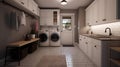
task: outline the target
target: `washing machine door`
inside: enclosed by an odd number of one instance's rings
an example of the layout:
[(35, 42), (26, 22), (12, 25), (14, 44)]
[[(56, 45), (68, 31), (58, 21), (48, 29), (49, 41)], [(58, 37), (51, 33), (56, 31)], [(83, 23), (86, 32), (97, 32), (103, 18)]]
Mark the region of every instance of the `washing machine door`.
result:
[(59, 40), (59, 35), (57, 33), (53, 33), (52, 35), (51, 33), (51, 41), (56, 42)]
[(43, 43), (41, 42), (45, 42), (49, 39), (48, 38), (47, 34), (43, 33), (39, 34), (40, 42)]

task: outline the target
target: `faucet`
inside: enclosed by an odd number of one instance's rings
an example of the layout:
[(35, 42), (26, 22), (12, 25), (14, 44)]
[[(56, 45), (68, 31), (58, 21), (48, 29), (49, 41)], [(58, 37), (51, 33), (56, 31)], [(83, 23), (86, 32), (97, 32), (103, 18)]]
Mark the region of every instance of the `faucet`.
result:
[(109, 36), (111, 36), (112, 35), (111, 30), (108, 26), (106, 29), (105, 27), (105, 32), (106, 34), (108, 28), (109, 31)]

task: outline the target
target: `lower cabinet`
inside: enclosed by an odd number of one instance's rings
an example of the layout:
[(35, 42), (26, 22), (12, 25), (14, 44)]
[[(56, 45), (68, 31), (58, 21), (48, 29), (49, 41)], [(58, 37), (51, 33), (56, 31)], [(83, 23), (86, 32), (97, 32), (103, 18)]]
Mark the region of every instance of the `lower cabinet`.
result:
[(101, 55), (102, 55), (101, 52), (101, 41), (99, 40), (91, 39), (92, 52), (92, 56), (91, 59), (93, 62), (97, 67), (101, 67), (101, 58), (102, 60)]
[[(23, 46), (19, 48), (17, 47), (10, 50), (10, 58), (15, 60), (19, 60), (20, 59), (20, 60), (27, 56), (29, 53), (33, 53), (37, 48), (37, 43), (35, 42), (33, 43), (31, 43), (27, 45)], [(20, 52), (19, 54), (19, 50), (20, 48)], [(19, 57), (20, 57), (21, 58), (19, 58)]]
[(79, 38), (79, 47), (91, 60), (96, 66), (97, 67), (101, 67), (101, 41), (99, 40), (94, 39), (89, 37), (80, 35)]
[(89, 59), (93, 62), (96, 67), (110, 67), (111, 62), (110, 64), (110, 57), (109, 59), (110, 55), (110, 47), (120, 47), (120, 40), (100, 40), (89, 37), (83, 35), (79, 35), (79, 47), (86, 55), (86, 57), (87, 55)]
[[(27, 56), (28, 52), (28, 47), (26, 46), (22, 46), (24, 47), (18, 48), (14, 48), (10, 50), (10, 58), (15, 60), (19, 60), (20, 59), (20, 60)], [(20, 48), (20, 53), (19, 54), (19, 50)], [(20, 57), (21, 58), (19, 58), (19, 57)]]
[(30, 45), (29, 43), (28, 49), (28, 53), (33, 53), (37, 48), (37, 43), (31, 43)]

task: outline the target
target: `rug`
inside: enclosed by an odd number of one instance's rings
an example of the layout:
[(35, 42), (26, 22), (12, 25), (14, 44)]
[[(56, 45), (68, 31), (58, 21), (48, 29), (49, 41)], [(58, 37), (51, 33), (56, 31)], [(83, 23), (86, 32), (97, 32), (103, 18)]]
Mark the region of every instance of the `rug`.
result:
[(63, 47), (74, 47), (74, 45), (63, 45)]
[(67, 67), (65, 55), (45, 55), (47, 56), (43, 56), (40, 60), (40, 61), (37, 66), (38, 67)]

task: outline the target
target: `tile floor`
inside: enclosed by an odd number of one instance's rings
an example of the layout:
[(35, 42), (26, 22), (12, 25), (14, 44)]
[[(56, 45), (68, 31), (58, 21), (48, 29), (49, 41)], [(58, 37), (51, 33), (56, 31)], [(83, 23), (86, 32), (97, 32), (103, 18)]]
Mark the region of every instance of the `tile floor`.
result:
[(34, 53), (30, 54), (21, 61), (21, 65), (19, 66), (17, 64), (17, 62), (11, 63), (10, 63), (5, 67), (32, 67), (36, 67), (39, 62), (41, 57), (45, 55), (65, 55), (66, 57), (67, 67), (95, 67), (91, 62), (77, 46), (73, 47), (64, 47), (60, 46), (62, 47), (39, 47)]

